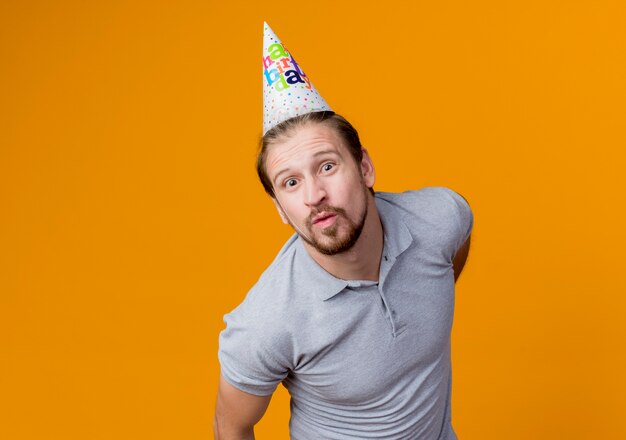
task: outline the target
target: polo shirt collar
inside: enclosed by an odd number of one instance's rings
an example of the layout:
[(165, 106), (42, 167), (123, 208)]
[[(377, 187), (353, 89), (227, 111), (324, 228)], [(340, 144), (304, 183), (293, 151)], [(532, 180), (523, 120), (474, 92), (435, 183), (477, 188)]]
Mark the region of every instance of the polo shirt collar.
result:
[(384, 237), (384, 244), (383, 255), (390, 259), (394, 260), (407, 249), (413, 243), (413, 237), (404, 219), (404, 212), (396, 206), (381, 198), (377, 197), (375, 199), (380, 217), (383, 225)]
[[(301, 238), (297, 237), (296, 246), (294, 272), (294, 278), (296, 282), (296, 288), (302, 291), (312, 291), (323, 301), (331, 298), (344, 290), (348, 285), (347, 281), (335, 277), (322, 268), (308, 253)], [(403, 214), (400, 209), (377, 197), (375, 199), (384, 230), (384, 245), (383, 254), (391, 263), (412, 244), (413, 238), (403, 218)], [(381, 278), (385, 275), (381, 271)], [(385, 281), (380, 278), (379, 282)]]
[(298, 237), (296, 241), (295, 264), (295, 272), (296, 288), (302, 291), (313, 291), (323, 302), (344, 290), (348, 285), (347, 281), (335, 277), (322, 268), (309, 254), (304, 245), (302, 238)]

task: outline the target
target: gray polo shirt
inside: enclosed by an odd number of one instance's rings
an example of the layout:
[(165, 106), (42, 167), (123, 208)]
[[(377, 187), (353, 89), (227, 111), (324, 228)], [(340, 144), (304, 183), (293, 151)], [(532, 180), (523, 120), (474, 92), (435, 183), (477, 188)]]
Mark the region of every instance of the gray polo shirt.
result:
[(450, 363), (450, 336), (454, 307), (453, 256), (469, 235), (473, 224), (472, 212), (463, 198), (446, 187), (429, 187), (403, 193), (376, 193), (376, 203), (384, 228), (384, 246), (378, 282), (338, 279), (328, 273), (311, 258), (297, 234), (291, 237), (239, 306), (224, 317), (227, 327), (220, 335), (218, 354), (223, 377), (236, 388), (255, 395), (270, 395), (281, 381), (291, 395), (290, 435), (292, 440), (347, 439), (396, 439), (455, 440), (450, 411), (451, 372)]

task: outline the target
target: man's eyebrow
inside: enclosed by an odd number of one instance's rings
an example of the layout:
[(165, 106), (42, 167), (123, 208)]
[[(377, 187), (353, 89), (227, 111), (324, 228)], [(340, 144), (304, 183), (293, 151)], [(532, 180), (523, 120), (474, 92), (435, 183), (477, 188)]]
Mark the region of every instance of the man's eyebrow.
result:
[(278, 179), (280, 175), (285, 173), (289, 171), (289, 170), (287, 167), (276, 174), (273, 181), (274, 185), (276, 185), (276, 184), (279, 179)]
[(340, 156), (338, 152), (335, 150), (323, 150), (315, 153), (312, 155), (315, 157), (327, 154), (334, 154), (332, 155)]
[[(314, 157), (322, 156), (327, 154), (330, 155), (334, 155), (340, 157), (340, 155), (337, 151), (333, 150), (323, 150), (317, 152), (312, 155)], [(290, 169), (289, 168), (285, 168), (278, 172), (274, 178), (273, 181), (274, 185), (279, 179), (280, 175), (281, 175), (290, 171)]]

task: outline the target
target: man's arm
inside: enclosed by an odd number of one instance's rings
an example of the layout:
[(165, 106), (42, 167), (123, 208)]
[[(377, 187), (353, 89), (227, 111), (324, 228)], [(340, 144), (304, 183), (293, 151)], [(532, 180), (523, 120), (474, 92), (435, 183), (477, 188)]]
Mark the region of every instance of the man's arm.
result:
[(214, 432), (215, 440), (254, 440), (254, 426), (263, 416), (270, 402), (271, 396), (257, 396), (239, 390), (229, 383), (220, 374), (220, 378), (214, 423)]
[(463, 245), (458, 249), (453, 259), (454, 280), (456, 282), (461, 273), (466, 262), (470, 247), (471, 234), (470, 234)]

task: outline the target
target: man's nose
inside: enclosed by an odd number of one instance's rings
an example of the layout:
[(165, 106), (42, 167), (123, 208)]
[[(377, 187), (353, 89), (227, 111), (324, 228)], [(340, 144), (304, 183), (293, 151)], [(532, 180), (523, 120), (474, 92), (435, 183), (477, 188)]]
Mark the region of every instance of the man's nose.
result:
[(305, 184), (305, 203), (309, 206), (316, 206), (323, 202), (326, 198), (326, 192), (324, 187), (318, 179), (314, 178), (308, 180)]

